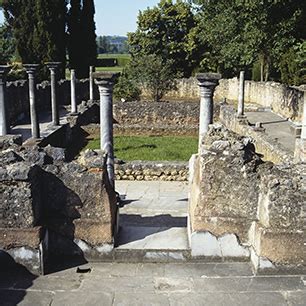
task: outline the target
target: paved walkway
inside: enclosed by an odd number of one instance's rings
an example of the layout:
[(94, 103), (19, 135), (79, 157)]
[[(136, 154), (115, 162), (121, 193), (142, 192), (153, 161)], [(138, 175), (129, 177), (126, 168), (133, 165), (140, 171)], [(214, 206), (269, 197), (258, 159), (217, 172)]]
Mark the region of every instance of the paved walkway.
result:
[[(41, 138), (46, 137), (54, 130), (55, 130), (59, 127), (57, 126), (52, 126), (52, 117), (51, 112), (40, 112), (39, 114), (40, 130), (40, 134)], [(16, 134), (22, 135), (23, 142), (27, 140), (32, 137), (31, 128), (31, 124), (27, 121), (28, 122), (23, 121), (25, 122), (21, 122), (17, 125), (11, 128), (11, 132), (9, 133), (13, 134), (18, 135)], [(60, 109), (60, 124), (63, 125), (67, 123), (67, 121), (66, 117), (68, 113), (67, 109), (61, 108)]]
[(150, 182), (140, 181), (116, 181), (116, 189), (120, 194), (123, 200), (119, 218), (120, 222), (119, 243), (118, 249), (164, 250), (188, 250), (187, 231), (187, 216), (188, 194), (188, 186), (187, 182), (164, 182), (156, 181)]
[(27, 305), (31, 306), (48, 305), (67, 305), (78, 306), (101, 305), (105, 306), (112, 305), (148, 306), (153, 305), (180, 305), (184, 306), (209, 305), (244, 305), (259, 306), (305, 305), (306, 295), (305, 278), (298, 276), (253, 276), (250, 266), (246, 263), (218, 263), (150, 264), (100, 263), (85, 266), (91, 269), (91, 273), (78, 273), (76, 268), (67, 270), (50, 275), (36, 278), (29, 274), (21, 271), (13, 273), (0, 271), (0, 305)]
[(256, 122), (261, 122), (265, 129), (265, 133), (273, 140), (277, 140), (282, 146), (294, 154), (295, 146), (295, 137), (290, 129), (291, 123), (287, 120), (272, 112), (267, 110), (268, 111), (252, 112), (246, 112), (247, 119), (250, 123), (255, 125)]

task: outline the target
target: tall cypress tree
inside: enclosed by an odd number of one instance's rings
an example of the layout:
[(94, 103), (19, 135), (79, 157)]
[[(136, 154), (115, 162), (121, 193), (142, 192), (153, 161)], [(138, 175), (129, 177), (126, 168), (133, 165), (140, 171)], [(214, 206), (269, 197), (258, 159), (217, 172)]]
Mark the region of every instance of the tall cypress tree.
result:
[(83, 60), (80, 62), (79, 73), (82, 77), (88, 77), (89, 67), (91, 65), (95, 65), (97, 56), (97, 51), (96, 34), (95, 32), (96, 28), (94, 19), (95, 11), (95, 6), (93, 0), (83, 0), (83, 4), (80, 23), (81, 25), (81, 33), (82, 41), (81, 43), (83, 56)]
[(78, 70), (79, 64), (82, 60), (82, 52), (80, 52), (81, 46), (81, 41), (80, 36), (81, 30), (81, 26), (80, 22), (81, 18), (81, 0), (70, 0), (70, 8), (68, 14), (68, 42), (69, 65), (69, 67)]
[[(19, 0), (9, 0), (4, 5), (5, 13), (8, 22), (12, 27), (17, 46), (17, 50), (23, 63), (35, 63), (42, 64), (48, 61), (61, 61), (65, 66), (66, 56), (65, 25), (66, 20), (66, 8), (67, 4), (66, 0), (29, 0), (25, 1)], [(48, 71), (43, 67), (39, 75), (40, 79), (49, 77)]]

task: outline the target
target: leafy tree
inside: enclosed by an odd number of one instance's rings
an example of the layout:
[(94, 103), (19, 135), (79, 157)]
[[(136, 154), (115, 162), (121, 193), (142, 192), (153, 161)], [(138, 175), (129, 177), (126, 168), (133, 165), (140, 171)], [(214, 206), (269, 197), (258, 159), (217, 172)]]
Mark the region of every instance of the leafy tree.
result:
[(237, 75), (238, 70), (243, 69), (250, 69), (256, 61), (260, 60), (261, 80), (268, 80), (273, 69), (280, 70), (280, 60), (285, 52), (305, 36), (305, 26), (303, 26), (303, 19), (305, 22), (305, 1), (291, 0), (279, 0), (275, 1), (263, 0), (244, 1), (226, 0), (198, 0), (192, 2), (200, 5), (199, 9), (200, 27), (204, 43), (208, 44), (210, 48), (210, 55), (202, 62), (205, 64), (213, 62), (214, 67), (226, 76)]
[(139, 13), (138, 20), (138, 27), (135, 33), (129, 33), (128, 37), (128, 41), (131, 53), (134, 58), (145, 55), (153, 54), (159, 57), (164, 63), (171, 63), (171, 68), (174, 73), (180, 73), (187, 77), (191, 75), (192, 72), (197, 65), (199, 59), (196, 55), (200, 44), (193, 42), (196, 37), (194, 30), (196, 23), (190, 4), (179, 0), (175, 3), (171, 0), (161, 0), (159, 4), (155, 7), (151, 8)]
[(128, 74), (130, 79), (136, 84), (140, 87), (145, 88), (149, 93), (151, 98), (155, 101), (160, 101), (167, 92), (171, 90), (176, 88), (175, 74), (172, 72), (173, 62), (174, 61), (170, 60), (165, 63), (161, 57), (152, 53), (151, 55), (143, 55), (133, 58), (128, 67)]

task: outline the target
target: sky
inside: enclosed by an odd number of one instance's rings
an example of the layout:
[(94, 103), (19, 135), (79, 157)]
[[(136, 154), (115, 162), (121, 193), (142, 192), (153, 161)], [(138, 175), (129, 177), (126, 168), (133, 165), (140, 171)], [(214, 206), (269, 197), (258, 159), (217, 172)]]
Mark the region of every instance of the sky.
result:
[[(96, 35), (118, 35), (125, 36), (128, 32), (132, 32), (136, 30), (136, 23), (139, 10), (143, 10), (149, 7), (155, 6), (160, 1), (158, 0), (95, 0), (96, 13), (95, 17), (96, 27), (97, 28)], [(0, 11), (0, 23), (4, 22), (3, 21), (3, 15)]]

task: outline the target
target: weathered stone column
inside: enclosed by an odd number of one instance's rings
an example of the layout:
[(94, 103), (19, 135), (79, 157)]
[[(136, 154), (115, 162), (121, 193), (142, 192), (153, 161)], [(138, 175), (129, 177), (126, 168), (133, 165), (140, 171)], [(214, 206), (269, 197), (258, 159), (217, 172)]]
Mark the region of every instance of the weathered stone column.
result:
[(22, 65), (24, 66), (28, 75), (29, 81), (29, 91), (30, 109), (31, 123), (32, 137), (35, 139), (40, 138), (40, 133), (38, 116), (36, 108), (36, 90), (35, 75), (36, 71), (39, 66), (39, 64), (26, 64)]
[(74, 69), (71, 69), (71, 113), (72, 115), (77, 114), (77, 110), (76, 93), (76, 74)]
[(199, 136), (200, 134), (199, 140), (201, 144), (202, 137), (207, 133), (209, 125), (213, 123), (213, 97), (214, 91), (219, 82), (221, 75), (216, 73), (201, 73), (196, 75), (199, 82), (200, 90), (200, 98), (201, 96), (200, 105), (200, 123)]
[(89, 98), (92, 102), (94, 99), (94, 82), (93, 73), (95, 72), (95, 68), (94, 66), (90, 66), (89, 78), (90, 86), (89, 90), (90, 96)]
[(51, 75), (51, 96), (52, 116), (52, 124), (56, 126), (59, 125), (60, 121), (59, 116), (59, 110), (57, 92), (57, 73), (56, 75), (57, 70), (61, 64), (60, 62), (48, 62), (46, 64), (50, 71)]
[(107, 159), (106, 163), (109, 180), (114, 188), (114, 158), (113, 135), (113, 103), (112, 98), (114, 81), (118, 74), (102, 72), (97, 72), (93, 74), (95, 81), (99, 88), (100, 98), (100, 147), (107, 155)]
[(7, 110), (6, 91), (6, 75), (9, 69), (9, 66), (0, 65), (0, 136), (4, 136), (8, 134), (9, 132), (9, 120), (7, 117)]
[(245, 72), (243, 71), (240, 72), (239, 85), (239, 91), (238, 102), (238, 106), (237, 117), (240, 118), (245, 118), (244, 111), (244, 101), (245, 83)]

